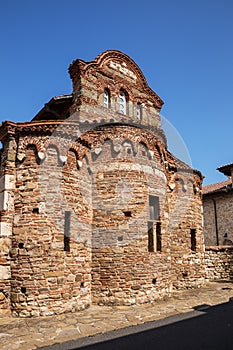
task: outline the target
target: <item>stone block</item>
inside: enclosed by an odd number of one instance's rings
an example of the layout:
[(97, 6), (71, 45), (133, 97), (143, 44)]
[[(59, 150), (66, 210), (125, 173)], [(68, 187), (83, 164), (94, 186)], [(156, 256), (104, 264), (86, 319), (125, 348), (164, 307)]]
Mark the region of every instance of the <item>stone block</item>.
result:
[(45, 272), (45, 278), (52, 277), (59, 277), (64, 276), (64, 272), (62, 271), (48, 271), (50, 272)]
[(0, 252), (5, 254), (9, 254), (10, 249), (11, 245), (11, 239), (9, 238), (0, 238)]
[(6, 280), (11, 278), (11, 271), (9, 266), (1, 266), (0, 264), (0, 280)]
[(0, 236), (11, 236), (12, 234), (12, 224), (8, 222), (0, 222)]
[(4, 177), (4, 189), (7, 190), (14, 190), (15, 186), (15, 177), (14, 175), (6, 174)]

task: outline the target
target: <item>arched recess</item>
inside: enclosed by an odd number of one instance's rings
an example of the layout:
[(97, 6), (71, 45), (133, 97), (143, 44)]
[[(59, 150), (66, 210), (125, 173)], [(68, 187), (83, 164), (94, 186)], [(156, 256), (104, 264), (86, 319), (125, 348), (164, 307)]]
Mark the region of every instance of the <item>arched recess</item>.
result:
[(46, 148), (45, 153), (45, 158), (44, 163), (51, 166), (62, 166), (64, 161), (61, 160), (60, 155), (59, 147), (55, 144), (53, 143), (49, 143)]
[(20, 165), (26, 162), (28, 163), (35, 164), (39, 165), (41, 161), (41, 159), (40, 159), (37, 145), (34, 143), (29, 143), (25, 145), (25, 147), (18, 152), (17, 157), (18, 164)]
[(152, 157), (152, 153), (149, 153), (149, 150), (146, 144), (142, 141), (141, 140), (138, 144), (138, 156), (145, 157), (151, 159)]
[(121, 144), (121, 155), (124, 156), (135, 156), (137, 152), (137, 150), (134, 143), (131, 139), (127, 139), (127, 137)]
[(31, 138), (25, 138), (22, 140), (20, 140), (17, 152), (17, 161), (21, 162), (19, 163), (23, 162), (28, 152), (26, 151), (30, 148), (34, 148), (35, 153), (38, 164), (41, 160), (45, 159), (44, 158), (44, 146), (41, 141), (34, 137), (29, 137)]

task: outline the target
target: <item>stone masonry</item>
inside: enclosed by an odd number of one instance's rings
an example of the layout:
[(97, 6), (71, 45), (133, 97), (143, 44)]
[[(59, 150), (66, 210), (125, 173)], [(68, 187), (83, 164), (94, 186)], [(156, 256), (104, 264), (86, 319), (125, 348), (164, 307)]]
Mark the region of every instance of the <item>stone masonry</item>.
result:
[(232, 185), (233, 173), (233, 163), (222, 166), (217, 169), (228, 177), (225, 181), (205, 186), (203, 188), (204, 230), (205, 244), (209, 246), (220, 245), (233, 245), (233, 189)]
[(204, 225), (205, 253), (206, 274), (208, 279), (215, 280), (221, 280), (219, 279), (229, 280), (233, 280), (233, 202), (233, 193), (232, 186), (233, 164), (232, 163), (219, 167), (218, 170), (228, 177), (225, 181), (208, 185), (203, 187), (203, 205)]
[(202, 221), (202, 175), (172, 155), (167, 149), (166, 136), (161, 128), (159, 115), (163, 102), (157, 94), (149, 87), (141, 70), (130, 57), (118, 51), (110, 50), (100, 54), (92, 63), (78, 59), (71, 64), (69, 70), (73, 85), (73, 94), (53, 97), (30, 122), (22, 123), (4, 122), (0, 128), (0, 139), (3, 145), (1, 152), (0, 187), (1, 202), (0, 215), (0, 313), (24, 317), (56, 314), (83, 309), (92, 303), (111, 305), (132, 305), (160, 299), (171, 294), (174, 289), (190, 288), (201, 285), (205, 278), (203, 226)]

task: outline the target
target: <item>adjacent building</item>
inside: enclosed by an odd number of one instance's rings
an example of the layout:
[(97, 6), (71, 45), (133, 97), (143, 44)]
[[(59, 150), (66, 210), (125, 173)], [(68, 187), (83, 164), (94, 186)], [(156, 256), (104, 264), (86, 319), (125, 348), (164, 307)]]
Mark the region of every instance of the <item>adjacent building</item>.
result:
[(233, 190), (232, 186), (233, 172), (233, 163), (232, 163), (219, 167), (218, 170), (228, 177), (225, 181), (213, 184), (208, 185), (203, 187), (203, 197), (204, 219), (204, 229), (205, 245), (210, 246), (229, 245), (233, 245)]

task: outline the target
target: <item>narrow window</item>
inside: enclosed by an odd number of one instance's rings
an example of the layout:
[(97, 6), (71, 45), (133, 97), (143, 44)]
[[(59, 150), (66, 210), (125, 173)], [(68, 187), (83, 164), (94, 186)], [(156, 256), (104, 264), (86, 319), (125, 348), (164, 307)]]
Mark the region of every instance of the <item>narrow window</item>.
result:
[(71, 212), (69, 211), (65, 211), (65, 215), (64, 232), (64, 251), (69, 252), (70, 252), (70, 226), (71, 216)]
[(151, 252), (160, 251), (162, 250), (161, 239), (161, 223), (159, 222), (148, 221), (148, 251)]
[(196, 229), (192, 229), (190, 230), (191, 240), (191, 250), (195, 252), (196, 250)]
[(159, 198), (158, 196), (154, 196), (150, 195), (149, 198), (149, 208), (150, 220), (159, 220), (159, 214), (160, 216), (159, 209)]
[(142, 118), (142, 104), (141, 103), (137, 103), (136, 112), (136, 113), (138, 120), (141, 120)]
[(161, 224), (160, 222), (156, 222), (156, 249), (157, 251), (161, 251), (162, 250), (161, 239)]
[(159, 221), (160, 212), (159, 207), (159, 197), (150, 195), (149, 198), (149, 211), (148, 232), (148, 251), (151, 252), (157, 251), (161, 251), (162, 247), (161, 240), (161, 224)]
[(110, 108), (110, 93), (108, 89), (105, 89), (104, 92), (104, 107), (106, 108)]
[(119, 112), (122, 114), (127, 114), (127, 98), (126, 93), (122, 90), (120, 90), (119, 103)]
[(148, 224), (148, 251), (150, 252), (154, 252), (154, 237), (153, 222), (149, 221)]

